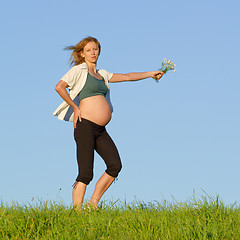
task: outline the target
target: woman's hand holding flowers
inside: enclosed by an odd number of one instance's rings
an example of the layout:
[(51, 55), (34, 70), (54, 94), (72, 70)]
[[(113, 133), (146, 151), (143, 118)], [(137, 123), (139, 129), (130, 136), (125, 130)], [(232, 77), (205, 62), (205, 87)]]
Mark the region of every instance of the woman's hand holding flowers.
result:
[[(164, 58), (162, 62), (162, 67), (158, 70), (164, 73), (166, 73), (171, 70), (174, 70), (172, 71), (176, 72), (175, 66), (177, 65), (172, 63), (174, 62), (171, 62), (171, 60), (168, 60)], [(162, 77), (158, 78), (156, 75), (154, 78), (158, 83), (160, 81), (158, 80)]]
[(154, 71), (150, 72), (151, 76), (149, 76), (155, 79), (155, 80), (159, 80), (164, 74), (164, 72), (160, 71)]

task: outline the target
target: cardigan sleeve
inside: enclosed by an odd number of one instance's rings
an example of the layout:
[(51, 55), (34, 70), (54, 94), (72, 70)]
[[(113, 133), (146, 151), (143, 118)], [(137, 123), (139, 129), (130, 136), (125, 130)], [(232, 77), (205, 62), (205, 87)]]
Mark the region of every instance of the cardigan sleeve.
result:
[(107, 80), (108, 83), (109, 81), (113, 75), (113, 73), (111, 73), (103, 69), (101, 69), (100, 72), (101, 75), (102, 73), (102, 77), (103, 76), (105, 80)]
[(73, 67), (60, 79), (64, 81), (68, 84), (68, 88), (71, 90), (79, 77), (79, 71), (80, 69), (76, 66)]
[(106, 70), (107, 78), (108, 82), (109, 81), (113, 75), (113, 73), (111, 73), (107, 71)]

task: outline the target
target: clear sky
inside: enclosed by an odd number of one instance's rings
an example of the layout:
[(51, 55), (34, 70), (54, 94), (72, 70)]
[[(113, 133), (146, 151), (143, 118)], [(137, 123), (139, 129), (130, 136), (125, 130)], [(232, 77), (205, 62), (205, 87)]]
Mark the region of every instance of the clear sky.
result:
[[(158, 70), (164, 57), (170, 59), (176, 64), (177, 73), (170, 72), (163, 77), (159, 83), (149, 78), (138, 82), (110, 84), (112, 102), (115, 107), (111, 122), (106, 126), (118, 148), (124, 165), (118, 179), (104, 196), (102, 200), (117, 200), (130, 202), (136, 199), (147, 202), (166, 199), (171, 201), (172, 196), (178, 201), (187, 201), (195, 190), (197, 198), (204, 194), (202, 189), (212, 196), (218, 194), (225, 203), (233, 203), (240, 200), (239, 181), (240, 157), (240, 81), (239, 77), (240, 61), (240, 17), (239, 12), (240, 2), (236, 0), (168, 1), (151, 0), (147, 1), (115, 1), (105, 0), (97, 1), (57, 0), (45, 1), (4, 1), (1, 5), (0, 23), (1, 27), (0, 50), (1, 76), (0, 161), (0, 198), (6, 202), (31, 202), (32, 198), (46, 200), (61, 201), (70, 205), (72, 186), (77, 175), (77, 166), (72, 123), (59, 120), (51, 114), (63, 100), (54, 90), (56, 84), (70, 68), (68, 60), (70, 53), (62, 49), (66, 46), (76, 44), (83, 38), (90, 35), (96, 37), (102, 45), (102, 51), (98, 63), (98, 68), (102, 68), (114, 73), (123, 73), (143, 71)], [(96, 155), (94, 173), (95, 175), (87, 190), (86, 197), (90, 197), (96, 182), (105, 170), (104, 161)]]

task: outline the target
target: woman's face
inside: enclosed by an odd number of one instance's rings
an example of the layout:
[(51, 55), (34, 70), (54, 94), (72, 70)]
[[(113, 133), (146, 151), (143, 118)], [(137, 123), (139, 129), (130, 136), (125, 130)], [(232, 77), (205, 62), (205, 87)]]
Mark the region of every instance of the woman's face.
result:
[(94, 42), (90, 42), (86, 44), (83, 50), (82, 55), (85, 59), (85, 62), (94, 63), (96, 63), (99, 55), (99, 49), (98, 45)]

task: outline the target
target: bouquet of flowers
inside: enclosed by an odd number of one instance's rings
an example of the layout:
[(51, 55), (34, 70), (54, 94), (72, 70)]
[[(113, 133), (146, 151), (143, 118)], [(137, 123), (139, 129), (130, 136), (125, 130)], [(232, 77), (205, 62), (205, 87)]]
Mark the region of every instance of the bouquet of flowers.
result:
[[(166, 73), (171, 70), (175, 70), (173, 71), (176, 72), (175, 66), (177, 65), (172, 63), (174, 62), (170, 62), (172, 61), (166, 59), (165, 57), (162, 62), (162, 67), (158, 70), (163, 72)], [(158, 83), (159, 81), (159, 79), (158, 81), (156, 77), (155, 79)]]

